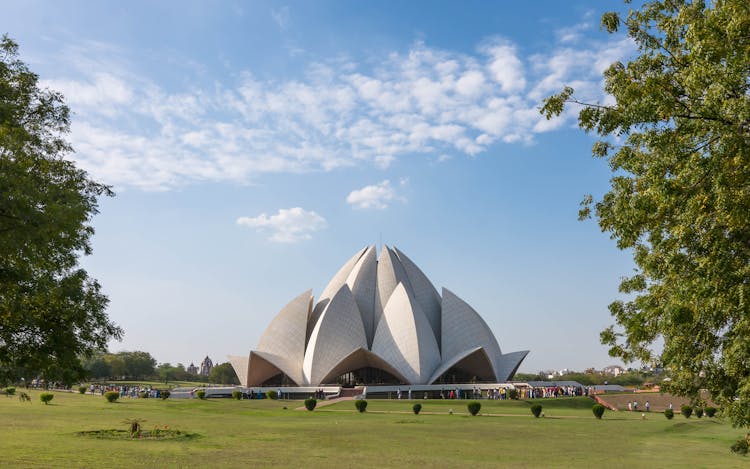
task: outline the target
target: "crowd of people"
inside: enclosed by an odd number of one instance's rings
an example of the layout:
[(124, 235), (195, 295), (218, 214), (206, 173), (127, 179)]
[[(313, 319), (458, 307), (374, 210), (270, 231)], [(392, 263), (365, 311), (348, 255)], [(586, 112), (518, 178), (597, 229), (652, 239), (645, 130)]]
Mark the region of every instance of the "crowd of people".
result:
[(160, 398), (162, 391), (149, 385), (147, 386), (120, 385), (91, 383), (87, 391), (91, 394), (103, 395), (107, 392), (113, 391), (119, 393), (121, 398)]
[(588, 396), (592, 391), (590, 387), (569, 386), (530, 387), (517, 387), (518, 397), (522, 399), (539, 398), (573, 397), (578, 396)]

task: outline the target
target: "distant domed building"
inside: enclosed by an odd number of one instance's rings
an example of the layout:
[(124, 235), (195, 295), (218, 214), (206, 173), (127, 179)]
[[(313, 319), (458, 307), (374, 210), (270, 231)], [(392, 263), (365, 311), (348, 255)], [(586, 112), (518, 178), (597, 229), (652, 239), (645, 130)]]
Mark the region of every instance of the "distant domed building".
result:
[(206, 356), (202, 362), (201, 361), (199, 372), (198, 374), (202, 376), (209, 376), (212, 368), (213, 368), (213, 363), (211, 359), (207, 356)]
[(189, 366), (187, 367), (186, 371), (188, 374), (197, 375), (199, 371), (197, 367), (191, 362)]
[(452, 292), (444, 288), (441, 296), (421, 270), (397, 248), (384, 247), (377, 258), (375, 245), (360, 250), (335, 275), (315, 303), (310, 289), (296, 297), (279, 312), (264, 332), (256, 348), (246, 357), (229, 356), (230, 362), (244, 386), (280, 385), (305, 386), (340, 383), (387, 384), (429, 384), (467, 382), (503, 382), (512, 378), (528, 351), (503, 354), (493, 333), (475, 310)]

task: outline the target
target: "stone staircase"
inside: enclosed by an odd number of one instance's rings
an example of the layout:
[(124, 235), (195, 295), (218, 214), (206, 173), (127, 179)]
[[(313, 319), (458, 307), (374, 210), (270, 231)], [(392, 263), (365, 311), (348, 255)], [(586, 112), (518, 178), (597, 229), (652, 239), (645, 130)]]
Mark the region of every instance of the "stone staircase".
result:
[(342, 388), (340, 392), (339, 398), (342, 398), (347, 397), (352, 398), (358, 395), (362, 394), (364, 387), (360, 386), (352, 388)]

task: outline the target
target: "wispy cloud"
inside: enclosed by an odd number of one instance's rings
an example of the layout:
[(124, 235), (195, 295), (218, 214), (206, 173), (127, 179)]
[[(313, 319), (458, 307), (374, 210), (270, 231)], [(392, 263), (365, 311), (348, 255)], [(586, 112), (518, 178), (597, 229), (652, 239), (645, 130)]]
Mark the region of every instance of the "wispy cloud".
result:
[[(47, 80), (46, 84), (65, 93), (75, 114), (71, 137), (77, 162), (101, 181), (118, 186), (133, 186), (148, 190), (167, 190), (197, 181), (228, 181), (244, 184), (265, 173), (324, 171), (364, 164), (386, 169), (395, 159), (413, 155), (427, 155), (432, 160), (444, 161), (447, 156), (476, 155), (499, 143), (531, 143), (537, 133), (550, 131), (574, 120), (574, 111), (548, 122), (537, 112), (542, 98), (571, 83), (582, 98), (602, 102), (601, 70), (634, 50), (632, 42), (618, 38), (600, 42), (590, 41), (578, 48), (566, 41), (542, 54), (524, 56), (518, 46), (503, 38), (489, 38), (479, 45), (476, 54), (461, 54), (416, 43), (404, 54), (394, 52), (380, 58), (377, 68), (339, 59), (309, 63), (305, 74), (297, 79), (261, 80), (248, 70), (232, 82), (218, 82), (212, 86), (169, 91), (159, 83), (140, 74), (117, 51), (100, 44), (66, 50), (60, 58), (73, 66), (68, 75)], [(283, 8), (277, 14), (284, 19)]]
[(240, 217), (235, 221), (239, 225), (255, 228), (259, 231), (268, 232), (270, 233), (269, 241), (283, 243), (293, 243), (311, 238), (312, 233), (319, 231), (325, 228), (327, 224), (325, 219), (313, 211), (307, 211), (299, 207), (285, 209), (279, 209), (277, 213), (269, 216), (265, 212), (255, 217)]
[[(386, 209), (390, 202), (398, 200), (405, 201), (405, 198), (398, 195), (394, 187), (391, 185), (389, 180), (385, 180), (380, 183), (366, 186), (360, 189), (354, 190), (347, 196), (346, 201), (355, 208), (360, 209)], [(399, 185), (403, 186), (408, 183), (408, 179), (402, 178)]]
[(288, 6), (284, 6), (278, 9), (271, 9), (271, 17), (281, 30), (287, 30), (290, 24), (291, 17), (290, 14), (290, 10)]

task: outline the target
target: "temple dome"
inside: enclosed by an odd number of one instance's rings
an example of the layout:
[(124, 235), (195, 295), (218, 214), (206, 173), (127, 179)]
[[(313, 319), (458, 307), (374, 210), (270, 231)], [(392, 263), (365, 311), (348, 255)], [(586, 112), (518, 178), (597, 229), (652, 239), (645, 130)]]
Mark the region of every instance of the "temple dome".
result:
[[(336, 383), (340, 376), (356, 373), (359, 381), (370, 385), (390, 379), (390, 384), (433, 384), (460, 376), (486, 382), (503, 382), (512, 378), (528, 351), (503, 354), (493, 333), (475, 310), (451, 291), (444, 288), (441, 297), (426, 275), (401, 250), (384, 246), (378, 258), (375, 246), (369, 246), (356, 253), (335, 275), (315, 302), (310, 290), (301, 294), (284, 307), (271, 322), (263, 334), (256, 348), (247, 357), (230, 356), (230, 362), (244, 386), (279, 384), (307, 386)], [(376, 378), (363, 370), (375, 371)]]

